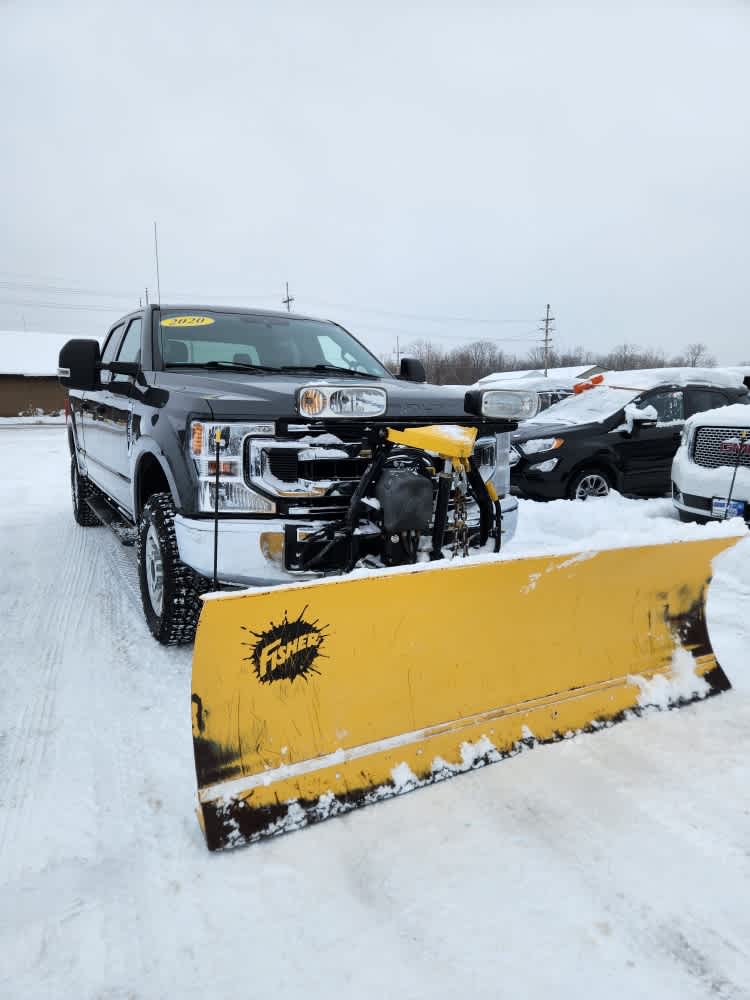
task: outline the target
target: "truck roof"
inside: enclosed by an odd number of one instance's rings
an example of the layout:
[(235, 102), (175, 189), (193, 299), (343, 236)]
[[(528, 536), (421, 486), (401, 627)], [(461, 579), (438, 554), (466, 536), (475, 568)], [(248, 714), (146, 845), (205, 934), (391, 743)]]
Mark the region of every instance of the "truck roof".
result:
[(165, 311), (177, 310), (182, 311), (199, 311), (237, 313), (248, 315), (268, 316), (273, 318), (286, 319), (312, 320), (319, 322), (335, 322), (326, 318), (318, 317), (296, 312), (288, 312), (284, 310), (274, 310), (252, 307), (210, 304), (182, 303), (176, 304), (161, 303), (152, 305), (153, 308)]

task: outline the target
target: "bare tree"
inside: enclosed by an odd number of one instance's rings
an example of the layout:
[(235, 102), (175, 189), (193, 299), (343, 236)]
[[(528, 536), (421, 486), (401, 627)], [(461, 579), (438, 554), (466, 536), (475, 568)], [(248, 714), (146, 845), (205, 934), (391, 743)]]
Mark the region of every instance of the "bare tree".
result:
[[(420, 340), (409, 344), (404, 353), (422, 360), (428, 381), (437, 384), (470, 384), (493, 372), (509, 372), (524, 369), (544, 370), (544, 346), (536, 345), (524, 356), (508, 355), (491, 340), (476, 341), (449, 349), (445, 349), (427, 340)], [(668, 359), (662, 350), (644, 349), (635, 344), (624, 343), (605, 354), (595, 353), (580, 346), (562, 350), (551, 350), (549, 360), (550, 368), (599, 365), (602, 369), (615, 371), (660, 368), (668, 366), (712, 366), (716, 363), (704, 344), (690, 344), (681, 355)]]
[(716, 363), (715, 357), (709, 354), (707, 345), (701, 342), (695, 342), (687, 345), (684, 351), (684, 365), (690, 367), (714, 367)]

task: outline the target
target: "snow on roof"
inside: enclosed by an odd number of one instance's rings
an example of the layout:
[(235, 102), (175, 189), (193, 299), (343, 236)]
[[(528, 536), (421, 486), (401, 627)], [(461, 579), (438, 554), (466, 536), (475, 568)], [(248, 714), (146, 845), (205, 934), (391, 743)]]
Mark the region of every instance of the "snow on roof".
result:
[(59, 351), (65, 343), (71, 339), (71, 335), (46, 332), (0, 330), (0, 374), (7, 375), (42, 376), (57, 376)]
[(582, 365), (548, 369), (547, 376), (542, 369), (500, 372), (492, 373), (478, 380), (475, 387), (486, 388), (493, 383), (503, 383), (504, 387), (506, 382), (520, 382), (525, 387), (530, 387), (530, 383), (545, 385), (549, 388), (570, 387), (576, 382), (591, 376), (604, 370), (595, 365)]
[(705, 384), (733, 388), (742, 388), (743, 380), (739, 369), (687, 367), (667, 367), (663, 368), (623, 371), (609, 371), (604, 373), (604, 385), (634, 388), (641, 391), (663, 385)]
[(645, 391), (664, 386), (695, 384), (704, 384), (735, 388), (743, 388), (742, 374), (725, 369), (707, 369), (686, 367), (628, 371), (606, 372), (601, 383), (576, 396), (571, 396), (551, 406), (526, 423), (527, 428), (530, 424), (552, 424), (556, 423), (575, 425), (606, 420)]

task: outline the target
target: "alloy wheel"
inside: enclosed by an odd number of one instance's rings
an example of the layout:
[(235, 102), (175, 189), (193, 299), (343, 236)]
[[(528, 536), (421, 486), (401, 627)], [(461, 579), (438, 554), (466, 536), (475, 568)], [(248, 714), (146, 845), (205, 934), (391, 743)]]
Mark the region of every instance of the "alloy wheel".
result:
[(607, 496), (609, 492), (609, 485), (606, 479), (603, 475), (596, 473), (591, 473), (583, 477), (578, 484), (575, 491), (575, 499), (585, 500), (589, 497), (600, 497)]
[(163, 610), (164, 600), (164, 571), (162, 555), (158, 537), (155, 527), (151, 524), (148, 531), (146, 542), (145, 562), (146, 578), (150, 602), (156, 615), (160, 616)]

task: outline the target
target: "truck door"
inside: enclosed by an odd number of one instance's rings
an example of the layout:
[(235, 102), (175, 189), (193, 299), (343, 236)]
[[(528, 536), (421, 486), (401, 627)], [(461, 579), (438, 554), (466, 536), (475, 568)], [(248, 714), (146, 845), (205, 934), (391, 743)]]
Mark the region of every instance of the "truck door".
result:
[[(108, 384), (112, 374), (105, 369), (101, 373), (100, 379), (101, 385), (98, 390), (84, 393), (82, 398), (81, 415), (87, 473), (94, 483), (107, 493), (112, 494), (112, 473), (106, 460), (108, 426), (105, 420), (107, 412)], [(102, 364), (105, 365), (114, 360), (124, 329), (124, 323), (113, 328), (106, 339), (102, 354)]]
[(644, 394), (636, 404), (641, 409), (652, 405), (657, 413), (657, 426), (634, 427), (631, 435), (623, 436), (618, 446), (623, 468), (623, 487), (626, 492), (655, 497), (669, 491), (672, 460), (678, 448), (684, 419), (684, 406), (683, 391), (678, 389), (664, 389)]
[[(133, 421), (133, 376), (111, 373), (106, 395), (107, 419), (106, 460), (112, 472), (112, 497), (128, 512), (131, 507), (131, 485), (130, 454), (132, 445)], [(142, 317), (130, 319), (114, 360), (120, 362), (140, 362), (141, 353)]]

